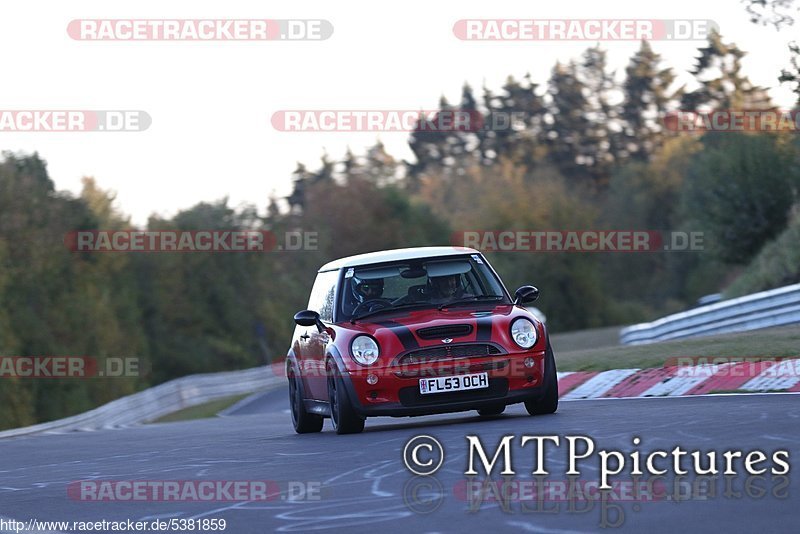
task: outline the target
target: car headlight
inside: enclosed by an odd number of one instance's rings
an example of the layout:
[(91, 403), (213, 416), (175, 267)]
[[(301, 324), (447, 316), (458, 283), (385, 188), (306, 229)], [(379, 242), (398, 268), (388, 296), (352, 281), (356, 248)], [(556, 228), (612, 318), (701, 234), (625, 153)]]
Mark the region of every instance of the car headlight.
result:
[(376, 362), (379, 356), (379, 348), (377, 342), (372, 338), (366, 335), (360, 335), (355, 337), (351, 343), (351, 353), (354, 359), (359, 363), (363, 365), (370, 365)]
[(515, 343), (522, 348), (528, 349), (535, 345), (538, 337), (537, 331), (534, 325), (530, 320), (523, 318), (518, 318), (512, 323), (511, 330), (511, 336)]

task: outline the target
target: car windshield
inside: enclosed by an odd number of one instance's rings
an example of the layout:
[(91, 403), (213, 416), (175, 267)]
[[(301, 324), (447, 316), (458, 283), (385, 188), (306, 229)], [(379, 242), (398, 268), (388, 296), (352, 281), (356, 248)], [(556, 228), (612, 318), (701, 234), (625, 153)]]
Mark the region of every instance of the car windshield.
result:
[(345, 273), (342, 289), (339, 293), (339, 317), (343, 320), (356, 320), (362, 317), (394, 308), (410, 308), (443, 307), (451, 305), (465, 305), (490, 301), (508, 301), (507, 296), (495, 274), (478, 254), (462, 258), (427, 259), (368, 266), (348, 268)]

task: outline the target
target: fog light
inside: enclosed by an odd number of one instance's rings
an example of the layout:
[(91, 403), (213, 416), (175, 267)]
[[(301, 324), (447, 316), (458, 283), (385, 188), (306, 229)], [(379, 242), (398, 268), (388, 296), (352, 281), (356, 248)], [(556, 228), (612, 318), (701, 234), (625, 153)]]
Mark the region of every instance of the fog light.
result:
[(378, 377), (376, 375), (372, 374), (368, 374), (366, 378), (367, 383), (371, 385), (375, 385), (378, 381)]
[(534, 367), (535, 363), (534, 359), (532, 357), (528, 357), (524, 359), (524, 363), (525, 367), (531, 368)]

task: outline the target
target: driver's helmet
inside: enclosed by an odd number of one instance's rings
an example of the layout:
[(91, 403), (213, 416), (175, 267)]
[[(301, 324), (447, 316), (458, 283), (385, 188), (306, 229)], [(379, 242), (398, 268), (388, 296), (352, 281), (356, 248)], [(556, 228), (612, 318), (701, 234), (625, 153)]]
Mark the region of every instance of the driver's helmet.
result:
[(460, 275), (456, 274), (454, 275), (450, 275), (434, 277), (430, 277), (429, 280), (435, 296), (442, 298), (447, 298), (455, 296), (462, 290), (461, 284)]
[(352, 285), (353, 295), (358, 303), (364, 302), (372, 299), (381, 298), (384, 288), (384, 281), (381, 277), (376, 279), (354, 280)]

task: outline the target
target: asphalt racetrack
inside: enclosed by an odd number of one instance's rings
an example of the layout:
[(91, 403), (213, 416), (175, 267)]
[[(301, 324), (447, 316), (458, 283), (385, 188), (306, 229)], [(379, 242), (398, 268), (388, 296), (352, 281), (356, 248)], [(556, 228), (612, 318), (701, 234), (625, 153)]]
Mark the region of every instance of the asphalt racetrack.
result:
[[(681, 481), (670, 475), (659, 482), (662, 493), (658, 499), (619, 497), (611, 500), (551, 498), (532, 502), (469, 497), (465, 492), (468, 445), (465, 435), (478, 435), (492, 453), (503, 435), (514, 434), (513, 459), (518, 479), (531, 483), (536, 447), (519, 447), (520, 435), (589, 435), (599, 448), (630, 452), (634, 435), (643, 440), (639, 450), (670, 449), (677, 445), (687, 450), (789, 450), (791, 465), (800, 459), (800, 396), (781, 394), (563, 401), (556, 415), (529, 417), (521, 405), (510, 406), (503, 416), (481, 420), (474, 412), (414, 418), (380, 418), (368, 420), (364, 434), (337, 436), (327, 420), (321, 434), (296, 435), (291, 428), (286, 391), (283, 387), (261, 394), (229, 416), (188, 422), (155, 424), (133, 428), (36, 436), (0, 441), (0, 518), (76, 521), (225, 518), (226, 532), (241, 533), (330, 531), (371, 532), (580, 532), (604, 530), (623, 532), (798, 532), (800, 484), (793, 471), (786, 475), (716, 477), (702, 491), (693, 476)], [(281, 491), (262, 501), (213, 502), (87, 501), (68, 494), (69, 484), (82, 480), (269, 480)], [(433, 476), (415, 477), (403, 465), (403, 450), (408, 439), (421, 434), (433, 435), (446, 451), (442, 467)], [(566, 461), (563, 446), (547, 450), (548, 481), (565, 481)], [(577, 480), (598, 480), (597, 467), (587, 460)], [(618, 480), (632, 480), (626, 469)]]

